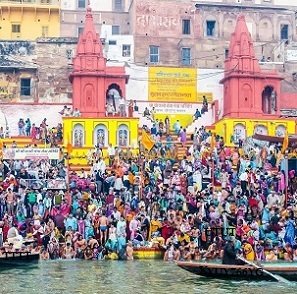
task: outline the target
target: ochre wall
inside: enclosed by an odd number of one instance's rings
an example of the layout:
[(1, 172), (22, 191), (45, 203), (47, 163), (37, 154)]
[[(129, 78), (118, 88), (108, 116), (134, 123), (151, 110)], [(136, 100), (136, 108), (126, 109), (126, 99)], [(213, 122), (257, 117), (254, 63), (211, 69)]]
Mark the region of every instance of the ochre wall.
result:
[[(44, 37), (60, 37), (60, 15), (58, 7), (54, 9), (50, 8), (50, 6), (43, 5), (42, 8), (30, 7), (25, 7), (22, 9), (18, 7), (10, 7), (10, 11), (3, 9), (2, 11), (1, 26), (0, 35), (0, 39), (7, 40), (30, 40), (32, 41), (39, 37), (42, 37), (42, 27), (47, 25), (48, 29), (48, 35)], [(12, 24), (20, 24), (21, 26), (20, 33), (12, 33)]]
[(240, 119), (230, 119), (226, 118), (219, 121), (215, 124), (215, 130), (216, 134), (224, 138), (224, 140), (228, 146), (232, 146), (234, 144), (230, 142), (231, 137), (233, 134), (235, 125), (240, 124), (244, 125), (246, 129), (246, 137), (250, 137), (254, 135), (254, 130), (256, 125), (262, 125), (266, 127), (268, 131), (268, 136), (276, 136), (276, 128), (281, 125), (285, 126), (289, 134), (295, 134), (295, 128), (296, 124), (295, 120), (287, 120), (283, 119), (273, 120), (262, 120)]
[[(121, 125), (126, 125), (129, 130), (129, 146), (135, 150), (138, 146), (138, 119), (132, 118), (131, 119), (125, 118), (83, 118), (80, 117), (76, 118), (63, 118), (64, 145), (65, 149), (69, 140), (73, 145), (73, 129), (76, 124), (80, 124), (84, 127), (85, 135), (85, 144), (81, 147), (77, 147), (73, 146), (71, 155), (70, 164), (73, 165), (83, 165), (87, 164), (87, 160), (86, 156), (90, 149), (94, 149), (94, 135), (93, 133), (97, 125), (103, 125), (107, 128), (108, 132), (108, 143), (110, 143), (114, 146), (118, 146), (117, 133), (118, 127)], [(106, 155), (106, 146), (104, 146), (104, 155)]]

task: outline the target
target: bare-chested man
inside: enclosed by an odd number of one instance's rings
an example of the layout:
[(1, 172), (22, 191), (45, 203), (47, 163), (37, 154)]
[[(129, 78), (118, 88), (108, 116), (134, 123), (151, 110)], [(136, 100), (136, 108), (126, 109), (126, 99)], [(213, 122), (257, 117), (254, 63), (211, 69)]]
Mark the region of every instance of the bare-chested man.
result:
[(102, 216), (99, 219), (99, 224), (100, 234), (101, 244), (105, 244), (102, 242), (106, 242), (107, 240), (108, 224), (108, 218), (106, 217), (106, 213), (104, 212), (102, 212)]

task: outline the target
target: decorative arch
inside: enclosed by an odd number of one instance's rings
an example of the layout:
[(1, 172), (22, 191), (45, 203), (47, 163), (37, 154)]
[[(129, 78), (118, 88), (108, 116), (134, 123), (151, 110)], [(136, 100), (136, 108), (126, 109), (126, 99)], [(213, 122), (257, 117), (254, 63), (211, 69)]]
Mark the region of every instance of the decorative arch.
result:
[(234, 30), (236, 19), (234, 18), (228, 17), (224, 20), (223, 31), (223, 35), (226, 40), (230, 40), (232, 34)]
[(243, 140), (242, 141), (246, 139), (246, 127), (245, 125), (241, 123), (238, 123), (234, 125), (233, 133), (234, 143), (239, 143), (239, 140)]
[(273, 26), (272, 21), (268, 18), (261, 18), (258, 25), (259, 37), (260, 41), (269, 41), (273, 40)]
[(76, 124), (75, 124), (73, 128), (72, 145), (75, 147), (80, 147), (84, 146), (85, 139), (85, 135), (84, 126), (82, 124), (78, 123)]
[(108, 104), (112, 105), (116, 113), (120, 112), (119, 111), (119, 100), (122, 96), (122, 91), (119, 85), (115, 83), (113, 83), (109, 85), (106, 92), (106, 104)]
[(106, 125), (100, 124), (96, 126), (93, 132), (93, 143), (95, 146), (102, 147), (107, 147), (109, 143), (108, 132)]
[(242, 85), (241, 90), (242, 96), (242, 100), (241, 102), (243, 107), (248, 109), (251, 108), (252, 108), (252, 96), (253, 92), (252, 88), (250, 84), (245, 83), (245, 84)]
[(83, 89), (83, 103), (85, 108), (88, 109), (94, 109), (95, 107), (95, 92), (94, 85), (89, 83), (85, 85)]
[(280, 137), (285, 137), (287, 128), (286, 127), (286, 126), (281, 124), (277, 126), (275, 130), (275, 136)]
[(268, 135), (268, 128), (264, 125), (258, 124), (260, 125), (256, 125), (254, 129), (254, 134), (267, 135)]
[(126, 147), (130, 145), (130, 135), (128, 126), (124, 124), (120, 124), (117, 131), (117, 145), (121, 147)]

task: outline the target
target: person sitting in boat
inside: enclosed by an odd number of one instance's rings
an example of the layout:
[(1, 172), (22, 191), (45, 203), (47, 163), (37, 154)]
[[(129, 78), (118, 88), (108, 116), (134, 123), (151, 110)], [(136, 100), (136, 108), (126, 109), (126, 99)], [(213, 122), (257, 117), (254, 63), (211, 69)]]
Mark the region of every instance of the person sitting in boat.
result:
[(264, 248), (258, 241), (255, 246), (255, 248), (256, 260), (260, 262), (265, 260)]
[(255, 259), (255, 254), (254, 250), (252, 246), (247, 240), (243, 240), (242, 244), (243, 254), (245, 259), (249, 261), (254, 261)]
[(284, 257), (285, 261), (291, 261), (289, 262), (293, 261), (293, 249), (290, 243), (286, 243), (284, 247)]
[(266, 256), (266, 261), (269, 262), (277, 261), (278, 259), (278, 258), (274, 251), (272, 250), (270, 250), (268, 254)]
[(12, 225), (12, 227), (8, 230), (7, 239), (8, 243), (12, 243), (14, 248), (16, 249), (20, 249), (23, 242), (23, 238), (19, 233), (17, 229), (16, 225)]
[(222, 264), (233, 264), (233, 265), (237, 263), (236, 260), (236, 250), (234, 244), (234, 237), (228, 237), (226, 241), (227, 241), (224, 248), (223, 253)]

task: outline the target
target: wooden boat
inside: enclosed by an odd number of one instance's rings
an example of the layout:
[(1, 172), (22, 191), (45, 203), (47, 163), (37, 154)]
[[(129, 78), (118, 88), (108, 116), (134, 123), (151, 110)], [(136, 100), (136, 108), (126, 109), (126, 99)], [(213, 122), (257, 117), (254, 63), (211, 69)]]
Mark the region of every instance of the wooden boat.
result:
[(133, 255), (134, 259), (163, 259), (165, 250), (157, 248), (148, 248), (142, 247), (140, 248), (135, 248), (133, 252)]
[[(210, 263), (188, 262), (177, 262), (178, 266), (194, 274), (208, 278), (223, 279), (249, 280), (253, 280), (271, 281), (272, 279), (262, 268), (258, 268), (247, 265), (231, 265)], [(297, 281), (297, 266), (282, 266), (280, 263), (280, 266), (264, 265), (264, 269), (269, 272), (280, 276), (291, 281)]]
[(39, 253), (21, 252), (10, 252), (12, 253), (5, 252), (4, 254), (3, 252), (1, 257), (0, 255), (0, 268), (2, 267), (6, 267), (13, 266), (11, 267), (18, 266), (23, 266), (28, 264), (36, 263), (39, 261), (40, 255)]

